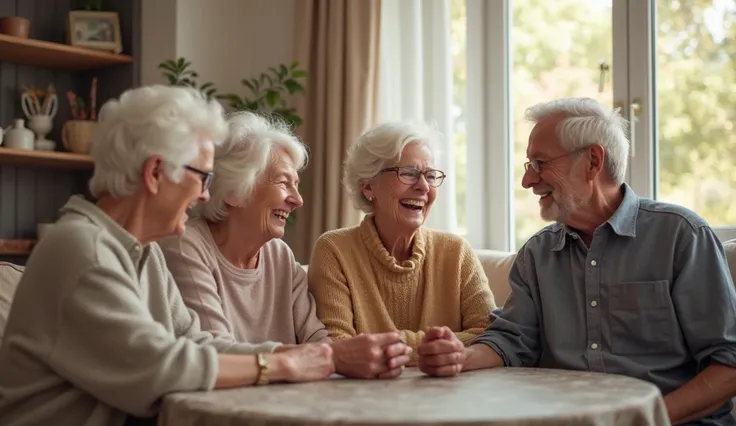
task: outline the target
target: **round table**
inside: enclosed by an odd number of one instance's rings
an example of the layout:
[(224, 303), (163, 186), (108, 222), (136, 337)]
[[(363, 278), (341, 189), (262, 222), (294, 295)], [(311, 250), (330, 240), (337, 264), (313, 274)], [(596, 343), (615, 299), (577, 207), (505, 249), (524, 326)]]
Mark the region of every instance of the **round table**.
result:
[(662, 426), (670, 424), (660, 391), (652, 384), (628, 377), (585, 372), (546, 369), (504, 368), (466, 372), (454, 378), (432, 378), (411, 367), (400, 378), (392, 380), (354, 380), (337, 376), (325, 381), (300, 384), (281, 384), (204, 392), (180, 393), (165, 396), (159, 418), (159, 426), (312, 425), (496, 425), (511, 426), (521, 425)]

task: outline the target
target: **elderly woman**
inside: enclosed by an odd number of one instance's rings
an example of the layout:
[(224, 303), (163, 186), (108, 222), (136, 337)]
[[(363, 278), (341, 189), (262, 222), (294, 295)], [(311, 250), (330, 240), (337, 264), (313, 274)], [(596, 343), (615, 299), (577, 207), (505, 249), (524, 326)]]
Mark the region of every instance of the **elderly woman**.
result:
[(60, 220), (33, 250), (15, 294), (0, 354), (0, 424), (121, 425), (154, 415), (162, 397), (169, 392), (206, 390), (280, 381), (302, 381), (324, 379), (334, 372), (330, 346), (320, 345), (284, 350), (275, 342), (237, 344), (201, 331), (198, 319), (186, 308), (155, 241), (167, 235), (183, 233), (187, 208), (207, 198), (212, 175), (214, 147), (222, 142), (228, 132), (220, 105), (204, 99), (199, 92), (175, 87), (155, 86), (131, 90), (103, 106), (91, 150), (96, 166), (89, 185), (96, 202), (74, 195), (63, 208)]
[(425, 335), (424, 330), (431, 326), (448, 326), (466, 346), (489, 325), (489, 315), (495, 304), (479, 260), (468, 243), (454, 234), (427, 229), (423, 225), (437, 196), (437, 191), (447, 175), (434, 167), (435, 150), (438, 134), (426, 126), (400, 122), (377, 125), (365, 132), (349, 150), (344, 171), (344, 183), (356, 206), (367, 214), (359, 226), (327, 232), (318, 239), (313, 250), (309, 271), (309, 285), (317, 303), (318, 315), (328, 329), (332, 338), (338, 340), (364, 333), (399, 331), (403, 342), (414, 349), (411, 364), (417, 364), (416, 350)]
[[(303, 202), (298, 190), (299, 172), (307, 162), (306, 148), (291, 132), (286, 124), (247, 112), (239, 112), (229, 117), (229, 137), (215, 152), (215, 177), (210, 190), (211, 198), (197, 209), (198, 218), (190, 220), (182, 237), (170, 238), (161, 243), (168, 265), (183, 296), (184, 302), (199, 315), (203, 328), (220, 337), (239, 342), (257, 342), (271, 340), (293, 345), (316, 342), (331, 342), (326, 329), (316, 316), (314, 299), (308, 290), (306, 271), (296, 262), (290, 247), (280, 239), (284, 235), (287, 219)], [(400, 340), (398, 333), (380, 333), (332, 343), (336, 372), (349, 376), (366, 378), (373, 377), (389, 378), (397, 376), (409, 359), (409, 350)]]

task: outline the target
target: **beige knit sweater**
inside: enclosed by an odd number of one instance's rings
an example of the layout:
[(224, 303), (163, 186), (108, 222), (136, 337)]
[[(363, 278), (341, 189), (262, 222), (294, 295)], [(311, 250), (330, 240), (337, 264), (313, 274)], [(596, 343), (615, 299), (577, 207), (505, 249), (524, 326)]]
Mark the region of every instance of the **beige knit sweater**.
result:
[(468, 243), (454, 234), (421, 228), (415, 235), (411, 258), (398, 264), (384, 247), (378, 235), (372, 215), (367, 215), (359, 226), (327, 232), (318, 239), (312, 254), (309, 270), (309, 287), (317, 302), (317, 313), (334, 340), (346, 338), (362, 333), (384, 332), (397, 330), (401, 332), (403, 341), (413, 348), (412, 365), (417, 361), (416, 350), (423, 338), (426, 329), (431, 326), (447, 326), (467, 345), (489, 325), (491, 310), (496, 306), (480, 261)]

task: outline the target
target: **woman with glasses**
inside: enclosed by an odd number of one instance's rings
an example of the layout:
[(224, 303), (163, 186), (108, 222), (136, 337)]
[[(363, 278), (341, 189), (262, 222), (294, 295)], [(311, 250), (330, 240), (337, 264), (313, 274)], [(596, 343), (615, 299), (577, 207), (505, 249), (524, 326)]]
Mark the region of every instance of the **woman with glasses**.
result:
[(467, 345), (489, 325), (489, 315), (495, 304), (480, 262), (469, 244), (459, 236), (423, 227), (446, 175), (434, 167), (437, 140), (441, 136), (428, 126), (404, 122), (390, 122), (370, 128), (350, 147), (345, 164), (344, 184), (356, 207), (367, 214), (359, 226), (327, 232), (318, 239), (312, 254), (309, 271), (309, 285), (317, 303), (317, 313), (335, 341), (364, 333), (398, 331), (403, 342), (413, 349), (410, 365), (416, 364), (417, 356), (416, 350), (424, 338), (424, 330), (431, 326), (447, 326)]
[(239, 112), (228, 117), (229, 135), (224, 144), (216, 149), (214, 164), (215, 176), (210, 189), (210, 199), (200, 204), (195, 213), (197, 217), (189, 221), (183, 236), (170, 238), (161, 243), (168, 265), (188, 307), (198, 313), (203, 328), (217, 336), (236, 342), (278, 341), (290, 346), (317, 343), (332, 344), (336, 373), (356, 377), (395, 377), (409, 357), (407, 346), (402, 344), (397, 333), (372, 334), (332, 343), (323, 324), (316, 316), (314, 299), (308, 290), (306, 271), (297, 263), (289, 246), (282, 240), (289, 216), (304, 203), (298, 189), (300, 171), (307, 163), (307, 149), (285, 124), (248, 112)]
[(209, 198), (207, 188), (212, 175), (214, 149), (228, 135), (220, 104), (206, 99), (199, 91), (177, 87), (151, 86), (129, 90), (102, 107), (91, 151), (95, 166), (89, 187), (94, 199), (73, 196), (61, 210), (61, 218), (33, 250), (15, 294), (0, 351), (0, 424), (78, 425), (99, 426), (144, 423), (156, 414), (163, 396), (171, 392), (192, 391), (265, 384), (271, 381), (305, 381), (326, 379), (334, 371), (331, 347), (324, 345), (293, 349), (274, 342), (235, 342), (201, 331), (198, 318), (186, 308), (156, 242), (166, 236), (184, 232), (188, 208)]

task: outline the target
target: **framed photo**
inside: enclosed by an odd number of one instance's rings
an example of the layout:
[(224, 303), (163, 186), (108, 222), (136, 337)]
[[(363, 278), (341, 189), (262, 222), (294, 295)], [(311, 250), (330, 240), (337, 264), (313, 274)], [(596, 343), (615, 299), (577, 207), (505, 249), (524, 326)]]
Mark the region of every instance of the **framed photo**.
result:
[(68, 43), (73, 46), (77, 46), (92, 49), (120, 53), (122, 52), (122, 44), (118, 12), (85, 11), (69, 11), (68, 34)]

